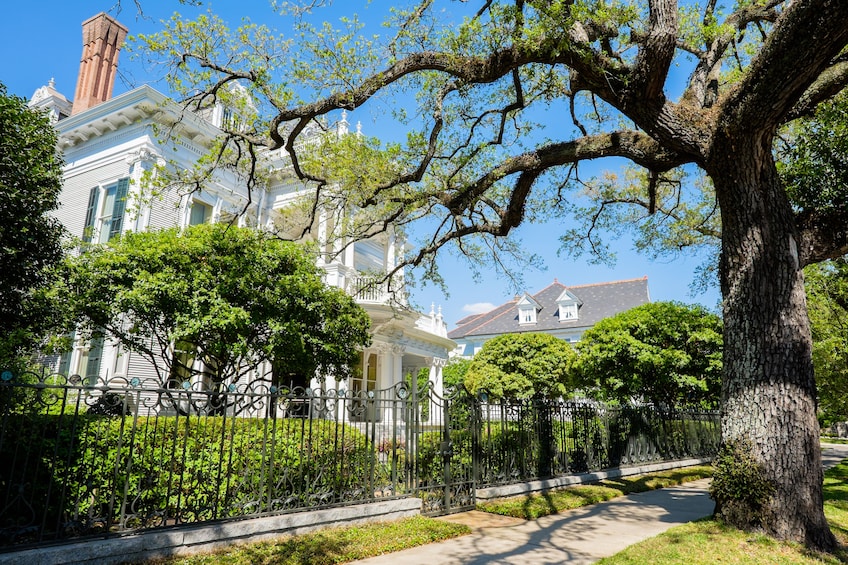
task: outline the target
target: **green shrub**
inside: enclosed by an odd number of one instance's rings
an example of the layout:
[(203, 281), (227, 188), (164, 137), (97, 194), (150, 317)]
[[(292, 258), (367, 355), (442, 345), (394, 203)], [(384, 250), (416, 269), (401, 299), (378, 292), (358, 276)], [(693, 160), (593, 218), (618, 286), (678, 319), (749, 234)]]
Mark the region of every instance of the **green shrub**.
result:
[(374, 494), (374, 477), (379, 475), (377, 462), (366, 436), (351, 426), (326, 420), (271, 420), (223, 417), (106, 417), (89, 413), (72, 418), (60, 415), (24, 415), (6, 420), (4, 437), (0, 444), (0, 459), (8, 463), (0, 467), (0, 494), (7, 496), (23, 484), (25, 501), (37, 521), (44, 515), (59, 535), (100, 532), (123, 520), (123, 527), (150, 527), (167, 524), (184, 523), (359, 500)]
[(735, 525), (744, 525), (752, 529), (758, 526), (762, 508), (767, 504), (775, 488), (764, 476), (761, 464), (752, 456), (752, 443), (747, 440), (737, 440), (723, 445), (714, 463), (715, 470), (710, 489), (710, 495), (716, 502), (715, 516)]

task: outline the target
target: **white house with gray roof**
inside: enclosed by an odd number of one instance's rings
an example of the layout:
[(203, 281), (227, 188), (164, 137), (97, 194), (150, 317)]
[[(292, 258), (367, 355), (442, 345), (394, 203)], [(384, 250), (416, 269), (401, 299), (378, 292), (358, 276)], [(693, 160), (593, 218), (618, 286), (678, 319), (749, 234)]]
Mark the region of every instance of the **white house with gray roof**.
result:
[[(103, 244), (126, 232), (190, 226), (194, 224), (228, 222), (283, 234), (300, 230), (302, 219), (286, 212), (314, 189), (293, 177), (287, 154), (281, 150), (266, 156), (271, 167), (267, 186), (255, 187), (253, 195), (245, 184), (223, 170), (200, 191), (184, 192), (171, 187), (155, 197), (143, 195), (145, 174), (154, 172), (156, 164), (164, 164), (166, 155), (177, 167), (190, 169), (219, 133), (227, 108), (217, 105), (205, 112), (191, 112), (146, 84), (112, 98), (112, 89), (120, 47), (128, 29), (103, 12), (83, 23), (83, 52), (74, 102), (57, 91), (53, 81), (36, 91), (29, 104), (52, 115), (65, 163), (60, 205), (55, 214), (71, 235), (95, 244)], [(322, 252), (317, 260), (327, 284), (348, 291), (371, 318), (372, 345), (363, 350), (354, 378), (337, 383), (333, 375), (322, 375), (324, 381), (295, 382), (291, 384), (369, 392), (400, 383), (405, 376), (429, 368), (431, 380), (440, 387), (442, 369), (456, 344), (447, 338), (447, 328), (440, 311), (421, 314), (408, 306), (401, 276), (377, 287), (366, 284), (377, 274), (392, 273), (402, 252), (403, 238), (391, 228), (366, 240), (354, 241), (335, 236), (332, 231), (342, 224), (344, 210), (322, 210), (309, 236)], [(151, 380), (159, 374), (148, 360), (111, 340), (75, 338), (73, 348), (56, 361), (59, 373), (80, 376), (87, 384), (134, 377)], [(345, 115), (327, 135), (349, 133)], [(171, 139), (165, 143), (155, 132), (171, 127)], [(202, 371), (202, 361), (195, 359), (192, 365)], [(187, 354), (174, 346), (173, 356)]]
[(459, 356), (469, 357), (478, 352), (486, 341), (498, 336), (512, 333), (535, 332), (547, 333), (571, 343), (579, 341), (584, 333), (599, 321), (643, 304), (650, 303), (647, 276), (643, 278), (567, 287), (555, 279), (552, 284), (535, 294), (525, 293), (485, 313), (469, 316), (459, 321), (458, 326), (447, 335), (458, 344), (456, 351)]

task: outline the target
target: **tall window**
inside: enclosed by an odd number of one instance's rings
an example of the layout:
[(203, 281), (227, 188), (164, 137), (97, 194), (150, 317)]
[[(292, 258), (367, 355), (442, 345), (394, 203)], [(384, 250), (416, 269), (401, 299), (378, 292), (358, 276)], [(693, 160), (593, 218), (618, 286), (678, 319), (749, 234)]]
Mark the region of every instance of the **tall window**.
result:
[(176, 388), (183, 382), (191, 380), (192, 376), (195, 357), (195, 348), (194, 344), (188, 342), (180, 341), (175, 343), (168, 383), (169, 388)]
[(77, 369), (74, 373), (82, 377), (85, 385), (90, 386), (96, 385), (100, 372), (104, 341), (103, 337), (93, 337), (90, 341), (81, 348), (76, 367)]
[(189, 225), (200, 225), (211, 221), (212, 213), (212, 207), (200, 201), (193, 201), (191, 206), (189, 222)]
[(91, 189), (88, 203), (83, 240), (87, 243), (94, 241), (98, 243), (104, 243), (121, 233), (123, 225), (123, 218), (125, 210), (129, 183), (129, 179), (120, 179), (119, 181), (103, 187), (99, 186)]
[(354, 395), (350, 407), (354, 410), (349, 414), (352, 421), (377, 421), (381, 420), (380, 411), (380, 403), (376, 400), (371, 400), (377, 387), (377, 372), (378, 356), (374, 353), (362, 356), (362, 360), (351, 377), (351, 391)]
[(76, 332), (72, 332), (66, 336), (70, 339), (70, 347), (65, 351), (60, 354), (60, 358), (58, 372), (60, 374), (67, 377), (71, 375), (71, 363), (74, 346), (73, 345), (76, 339)]
[(368, 392), (376, 390), (377, 372), (377, 361), (378, 357), (374, 352), (364, 357), (361, 370), (356, 371), (352, 378), (351, 386), (354, 393)]
[(290, 366), (276, 360), (272, 362), (272, 384), (278, 387), (282, 387), (288, 389), (300, 388), (305, 389), (309, 388), (311, 383), (311, 376), (306, 374), (301, 371), (293, 371)]

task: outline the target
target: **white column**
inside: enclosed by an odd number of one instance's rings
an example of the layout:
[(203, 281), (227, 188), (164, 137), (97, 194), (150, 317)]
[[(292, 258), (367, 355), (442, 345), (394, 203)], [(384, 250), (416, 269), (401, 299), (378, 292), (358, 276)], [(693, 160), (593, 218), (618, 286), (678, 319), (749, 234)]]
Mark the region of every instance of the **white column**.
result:
[(267, 189), (263, 186), (260, 193), (260, 197), (259, 202), (257, 205), (256, 228), (260, 229), (262, 228), (263, 216), (264, 215), (267, 197)]
[(317, 242), (319, 251), (317, 259), (319, 266), (326, 264), (326, 257), (325, 253), (328, 239), (327, 234), (327, 215), (325, 210), (322, 209), (318, 211)]
[(393, 379), (391, 382), (392, 385), (402, 382), (403, 378), (403, 357), (405, 352), (405, 348), (402, 345), (396, 344), (392, 346), (392, 373)]
[(179, 226), (182, 231), (190, 225), (190, 219), (192, 202), (192, 198), (190, 194), (186, 194), (181, 197), (179, 212)]
[(130, 153), (126, 157), (126, 163), (130, 165), (130, 183), (126, 205), (127, 214), (126, 229), (130, 231), (145, 231), (149, 226), (151, 205), (145, 199), (142, 181), (145, 171), (150, 170), (154, 164), (161, 159), (155, 152), (145, 146)]
[(377, 387), (381, 389), (388, 388), (402, 381), (403, 377), (403, 355), (405, 350), (403, 346), (398, 344), (379, 343), (372, 347), (378, 352), (379, 365), (378, 363)]
[(224, 202), (222, 198), (218, 197), (217, 196), (215, 204), (212, 211), (212, 223), (218, 223), (221, 217), (222, 209)]
[(387, 273), (396, 266), (397, 254), (397, 240), (395, 230), (390, 227), (387, 231), (387, 241), (385, 251), (384, 266)]

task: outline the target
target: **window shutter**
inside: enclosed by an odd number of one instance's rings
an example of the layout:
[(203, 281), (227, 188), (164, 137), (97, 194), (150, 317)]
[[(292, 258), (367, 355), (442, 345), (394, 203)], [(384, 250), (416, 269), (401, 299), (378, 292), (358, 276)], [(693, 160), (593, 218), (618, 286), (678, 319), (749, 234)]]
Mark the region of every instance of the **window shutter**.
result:
[(109, 236), (109, 240), (121, 233), (128, 191), (129, 179), (125, 178), (119, 180), (117, 185), (115, 197), (113, 205), (111, 227)]
[(96, 217), (100, 191), (99, 187), (95, 187), (90, 190), (90, 192), (83, 234), (83, 241), (86, 243), (90, 243), (92, 238)]

